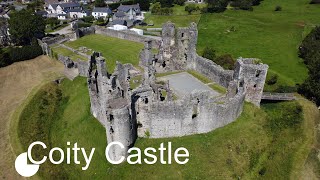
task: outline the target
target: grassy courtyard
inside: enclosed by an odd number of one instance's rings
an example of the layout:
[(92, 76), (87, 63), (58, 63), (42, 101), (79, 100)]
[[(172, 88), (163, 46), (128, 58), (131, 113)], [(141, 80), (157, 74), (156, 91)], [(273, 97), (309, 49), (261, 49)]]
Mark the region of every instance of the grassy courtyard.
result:
[[(301, 166), (308, 155), (313, 139), (313, 127), (315, 119), (319, 117), (316, 108), (311, 103), (301, 100), (303, 112), (309, 113), (302, 118), (300, 113), (299, 106), (296, 102), (290, 102), (274, 104), (265, 104), (259, 109), (250, 104), (245, 104), (243, 113), (237, 121), (207, 134), (194, 135), (178, 138), (153, 139), (139, 138), (134, 146), (143, 149), (147, 147), (159, 147), (160, 143), (172, 142), (173, 148), (186, 147), (190, 153), (190, 161), (185, 165), (179, 165), (175, 163), (168, 165), (161, 165), (159, 161), (153, 165), (130, 165), (126, 163), (119, 165), (112, 165), (107, 163), (104, 153), (106, 145), (106, 131), (90, 113), (90, 103), (85, 78), (77, 78), (72, 82), (65, 79), (60, 86), (50, 83), (43, 87), (30, 101), (22, 112), (20, 118), (18, 132), (20, 141), (23, 147), (20, 151), (26, 150), (28, 144), (39, 139), (51, 147), (59, 147), (65, 150), (67, 147), (66, 142), (76, 143), (88, 151), (94, 147), (96, 150), (88, 170), (82, 171), (80, 165), (70, 164), (53, 165), (48, 162), (41, 166), (38, 175), (44, 179), (52, 177), (74, 179), (80, 176), (84, 179), (104, 179), (108, 178), (123, 179), (131, 179), (134, 172), (134, 179), (139, 179), (147, 177), (151, 179), (205, 179), (210, 176), (219, 179), (241, 178), (248, 179), (254, 179), (261, 177), (268, 179), (274, 179), (294, 177), (301, 177)], [(40, 149), (39, 154), (49, 153)], [(292, 121), (285, 121), (288, 117)], [(82, 155), (79, 160), (83, 161)], [(296, 109), (297, 113), (291, 111)]]
[(51, 48), (53, 53), (53, 56), (57, 59), (58, 54), (60, 54), (64, 56), (68, 56), (71, 60), (76, 61), (87, 61), (88, 59), (86, 57), (79, 55), (75, 53), (70, 50), (60, 46), (56, 46)]
[(116, 61), (118, 61), (122, 63), (130, 63), (136, 66), (139, 64), (139, 54), (142, 48), (143, 48), (143, 44), (141, 43), (134, 42), (120, 39), (106, 36), (97, 34), (93, 34), (95, 35), (91, 35), (85, 36), (75, 41), (71, 41), (64, 44), (78, 50), (79, 47), (86, 47), (93, 50), (94, 51), (103, 53), (102, 54), (104, 58), (105, 56), (108, 70), (112, 73), (116, 65)]

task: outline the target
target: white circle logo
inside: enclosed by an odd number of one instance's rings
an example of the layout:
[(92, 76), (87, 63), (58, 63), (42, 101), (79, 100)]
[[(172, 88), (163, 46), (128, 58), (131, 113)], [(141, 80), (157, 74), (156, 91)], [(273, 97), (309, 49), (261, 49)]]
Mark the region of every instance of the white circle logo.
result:
[(26, 177), (30, 177), (36, 174), (39, 169), (40, 165), (34, 164), (28, 164), (28, 156), (27, 152), (24, 152), (17, 157), (15, 161), (15, 168), (18, 173), (22, 176)]

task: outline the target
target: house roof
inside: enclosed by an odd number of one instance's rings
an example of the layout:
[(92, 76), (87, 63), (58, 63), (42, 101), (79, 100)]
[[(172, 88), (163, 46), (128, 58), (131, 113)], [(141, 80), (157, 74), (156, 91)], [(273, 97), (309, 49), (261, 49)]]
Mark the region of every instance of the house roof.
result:
[(100, 7), (95, 7), (92, 12), (99, 12), (111, 14), (112, 12), (110, 8)]
[(57, 4), (60, 2), (57, 0), (46, 0), (44, 1), (46, 6), (48, 6), (50, 4)]
[(113, 14), (117, 17), (124, 17), (125, 15), (125, 13), (121, 11), (119, 11)]
[(55, 11), (56, 8), (59, 4), (51, 4), (48, 6), (52, 5), (51, 6)]
[(137, 12), (139, 13), (140, 12), (140, 8), (139, 4), (129, 5), (123, 5), (121, 4), (117, 9), (119, 10), (117, 11), (127, 12), (131, 9), (132, 9)]
[(125, 20), (113, 20), (112, 23), (112, 25), (125, 25), (126, 27), (127, 23)]
[(72, 2), (70, 3), (65, 3), (57, 4), (64, 9), (64, 8), (75, 7), (80, 7), (80, 5), (81, 4)]
[(79, 9), (71, 9), (66, 12), (81, 12), (83, 10)]

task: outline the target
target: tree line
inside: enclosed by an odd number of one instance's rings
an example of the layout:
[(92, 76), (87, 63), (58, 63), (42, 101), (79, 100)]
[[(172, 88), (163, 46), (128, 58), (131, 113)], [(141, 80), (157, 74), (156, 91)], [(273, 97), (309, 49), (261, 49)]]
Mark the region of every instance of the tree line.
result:
[(302, 94), (309, 99), (313, 101), (318, 105), (320, 105), (320, 26), (319, 26), (314, 29), (306, 37), (299, 48), (299, 56), (304, 59), (304, 63), (305, 63), (309, 71), (307, 79), (299, 86), (298, 91), (298, 92)]
[(15, 62), (31, 59), (43, 54), (42, 49), (37, 43), (36, 39), (42, 39), (45, 35), (45, 24), (46, 26), (45, 20), (41, 16), (34, 14), (32, 10), (23, 10), (14, 12), (10, 15), (10, 19), (8, 20), (8, 24), (10, 36), (8, 40), (10, 45), (2, 48), (0, 48), (0, 68), (11, 64)]

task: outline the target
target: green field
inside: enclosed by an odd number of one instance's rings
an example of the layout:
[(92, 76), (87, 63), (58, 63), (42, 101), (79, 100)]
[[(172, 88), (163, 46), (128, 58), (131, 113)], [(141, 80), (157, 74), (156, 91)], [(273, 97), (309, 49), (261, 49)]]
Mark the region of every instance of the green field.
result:
[[(215, 48), (218, 54), (231, 54), (234, 58), (241, 57), (250, 57), (259, 58), (271, 67), (269, 72), (278, 74), (280, 78), (279, 83), (292, 86), (303, 81), (307, 75), (307, 70), (301, 59), (298, 56), (298, 48), (301, 42), (314, 26), (320, 23), (320, 5), (309, 5), (310, 0), (285, 0), (281, 1), (273, 0), (264, 0), (259, 6), (255, 7), (253, 11), (229, 10), (223, 13), (213, 14), (203, 14), (198, 25), (199, 34), (197, 50), (200, 55), (206, 46), (211, 46)], [(276, 5), (282, 6), (282, 11), (278, 12), (274, 11)]]
[[(73, 82), (65, 79), (61, 85), (49, 84), (43, 87), (26, 106), (21, 115), (18, 130), (20, 141), (25, 151), (30, 142), (41, 140), (51, 147), (60, 147), (65, 150), (67, 141), (73, 143), (77, 142), (80, 147), (85, 147), (88, 152), (92, 147), (96, 148), (95, 154), (88, 170), (82, 171), (81, 166), (72, 164), (53, 165), (49, 163), (42, 165), (38, 175), (44, 179), (52, 177), (76, 179), (80, 176), (84, 179), (141, 179), (147, 177), (151, 179), (205, 179), (209, 177), (217, 179), (226, 179), (235, 178), (254, 179), (261, 177), (268, 179), (286, 179), (292, 176), (297, 177), (301, 175), (301, 166), (304, 162), (309, 152), (313, 138), (314, 112), (317, 112), (316, 108), (308, 102), (301, 101), (305, 110), (312, 111), (302, 120), (299, 112), (291, 111), (298, 107), (297, 103), (293, 102), (274, 104), (265, 104), (259, 109), (250, 104), (245, 104), (244, 111), (240, 118), (233, 123), (209, 133), (178, 138), (155, 139), (139, 138), (134, 146), (143, 149), (147, 147), (159, 147), (160, 143), (172, 142), (173, 148), (186, 147), (190, 153), (190, 161), (185, 165), (179, 165), (175, 163), (168, 165), (161, 165), (159, 161), (154, 165), (130, 165), (126, 163), (119, 165), (112, 165), (107, 162), (103, 152), (106, 146), (106, 131), (91, 114), (88, 92), (85, 78), (77, 78)], [(40, 155), (48, 153), (40, 150)], [(83, 161), (81, 155), (79, 160)]]
[(120, 39), (106, 36), (97, 34), (93, 34), (95, 35), (91, 35), (85, 36), (75, 41), (71, 41), (64, 44), (78, 50), (79, 47), (86, 47), (91, 49), (97, 52), (101, 52), (102, 54), (106, 59), (107, 69), (108, 67), (109, 72), (113, 72), (114, 69), (116, 65), (116, 61), (118, 61), (122, 63), (130, 63), (136, 66), (139, 64), (139, 53), (142, 49), (144, 44), (135, 42)]
[(201, 16), (200, 12), (199, 11), (193, 12), (193, 13), (189, 15), (184, 9), (185, 9), (185, 6), (180, 6), (176, 5), (172, 8), (173, 10), (173, 14), (171, 15), (153, 15), (150, 13), (149, 12), (145, 14), (145, 19), (144, 21), (149, 24), (154, 24), (154, 26), (149, 26), (145, 27), (137, 26), (137, 28), (143, 28), (141, 29), (152, 28), (161, 28), (163, 24), (167, 22), (168, 21), (170, 21), (176, 24), (177, 27), (184, 27), (189, 26), (191, 22), (198, 22)]

